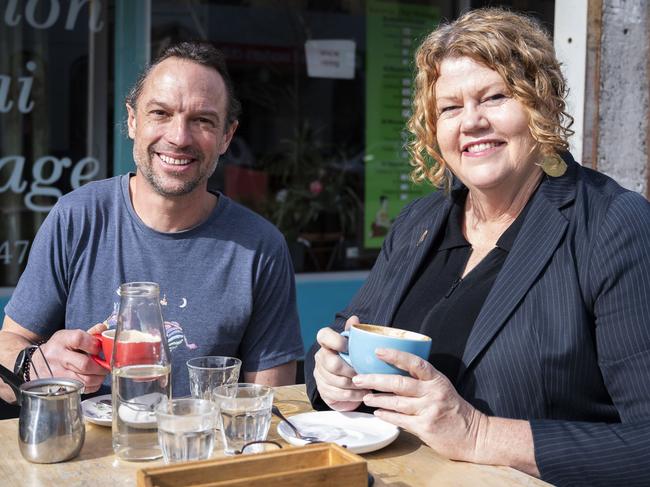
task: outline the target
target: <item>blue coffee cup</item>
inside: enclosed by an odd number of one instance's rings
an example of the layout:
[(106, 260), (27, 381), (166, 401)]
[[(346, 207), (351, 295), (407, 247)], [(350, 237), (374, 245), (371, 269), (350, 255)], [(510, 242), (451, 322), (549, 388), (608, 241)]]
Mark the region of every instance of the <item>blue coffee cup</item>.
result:
[(367, 324), (353, 324), (349, 331), (341, 332), (342, 336), (348, 337), (348, 353), (339, 352), (339, 356), (359, 374), (390, 374), (409, 375), (407, 372), (381, 360), (375, 354), (376, 348), (394, 349), (416, 355), (423, 359), (428, 360), (432, 344), (430, 337), (414, 332), (389, 327)]

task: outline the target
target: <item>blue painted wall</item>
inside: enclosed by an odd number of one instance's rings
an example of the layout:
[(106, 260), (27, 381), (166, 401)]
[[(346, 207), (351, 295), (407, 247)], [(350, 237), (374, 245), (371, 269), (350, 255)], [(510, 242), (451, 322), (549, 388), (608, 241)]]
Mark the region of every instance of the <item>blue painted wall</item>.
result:
[[(4, 320), (4, 308), (8, 302), (10, 297), (11, 296), (6, 296), (2, 295), (1, 297), (0, 295), (0, 319)], [(1, 321), (0, 321), (1, 324), (3, 322)]]
[(319, 329), (325, 326), (329, 326), (334, 320), (335, 314), (345, 308), (366, 279), (368, 271), (352, 272), (338, 273), (300, 274), (296, 275), (297, 302), (303, 342), (306, 351), (315, 343), (316, 335)]
[(124, 174), (135, 169), (132, 156), (132, 142), (126, 135), (124, 123), (127, 113), (124, 101), (126, 95), (135, 82), (141, 70), (149, 61), (150, 45), (149, 47), (150, 29), (149, 23), (150, 17), (150, 2), (146, 1), (116, 0), (115, 7), (116, 22), (115, 20), (114, 55), (115, 76), (114, 85), (114, 117), (113, 152), (114, 156), (113, 165), (113, 175)]

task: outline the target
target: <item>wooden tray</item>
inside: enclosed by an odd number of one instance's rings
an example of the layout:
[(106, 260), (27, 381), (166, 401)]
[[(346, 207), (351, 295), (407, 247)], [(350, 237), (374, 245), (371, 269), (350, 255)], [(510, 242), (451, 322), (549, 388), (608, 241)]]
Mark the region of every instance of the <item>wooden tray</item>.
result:
[(264, 453), (177, 464), (141, 469), (137, 473), (137, 487), (275, 487), (339, 486), (364, 487), (368, 485), (367, 462), (362, 458), (333, 443), (323, 443), (297, 447), (286, 447), (280, 450)]

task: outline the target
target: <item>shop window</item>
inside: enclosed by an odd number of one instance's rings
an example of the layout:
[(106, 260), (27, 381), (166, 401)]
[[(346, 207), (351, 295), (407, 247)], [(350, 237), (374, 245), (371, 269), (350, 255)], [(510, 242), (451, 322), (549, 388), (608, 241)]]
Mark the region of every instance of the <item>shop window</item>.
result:
[(106, 139), (108, 86), (107, 79), (107, 41), (108, 35), (107, 2), (61, 2), (11, 1), (2, 3), (0, 22), (0, 287), (11, 287), (15, 285), (25, 265), (32, 240), (48, 212), (63, 194), (91, 180), (107, 176)]
[(413, 51), (420, 37), (436, 25), (441, 15), (451, 15), (451, 2), (363, 1), (358, 0), (285, 2), (272, 1), (176, 2), (170, 0), (152, 2), (152, 57), (169, 44), (181, 40), (201, 38), (212, 40), (225, 54), (238, 97), (244, 109), (232, 146), (222, 159), (209, 184), (265, 216), (280, 228), (287, 240), (297, 272), (368, 269), (376, 257), (387, 230), (402, 206), (416, 197), (431, 191), (431, 187), (414, 188), (408, 179), (409, 166), (403, 150), (402, 130), (410, 109), (410, 87)]

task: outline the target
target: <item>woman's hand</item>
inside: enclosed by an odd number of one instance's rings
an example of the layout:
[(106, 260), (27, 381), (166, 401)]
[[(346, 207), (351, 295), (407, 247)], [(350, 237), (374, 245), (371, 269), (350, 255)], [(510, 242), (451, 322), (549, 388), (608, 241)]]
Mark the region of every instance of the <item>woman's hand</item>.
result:
[(395, 350), (379, 349), (375, 352), (379, 358), (408, 372), (411, 376), (369, 374), (356, 376), (351, 380), (359, 387), (382, 392), (368, 394), (362, 399), (366, 405), (377, 408), (375, 415), (416, 435), (440, 454), (452, 459), (468, 461), (475, 461), (479, 458), (477, 454), (486, 433), (488, 417), (477, 410), (460, 396), (446, 377), (435, 369), (430, 363), (412, 354)]
[[(347, 339), (330, 328), (324, 328), (318, 331), (317, 340), (321, 348), (315, 355), (314, 377), (321, 397), (330, 408), (340, 411), (348, 411), (355, 410), (361, 403), (364, 397), (369, 391), (363, 388), (357, 387), (351, 380), (357, 374), (348, 364), (341, 359), (337, 352), (347, 352)], [(346, 331), (353, 324), (359, 324), (358, 316), (351, 316), (346, 323)]]

